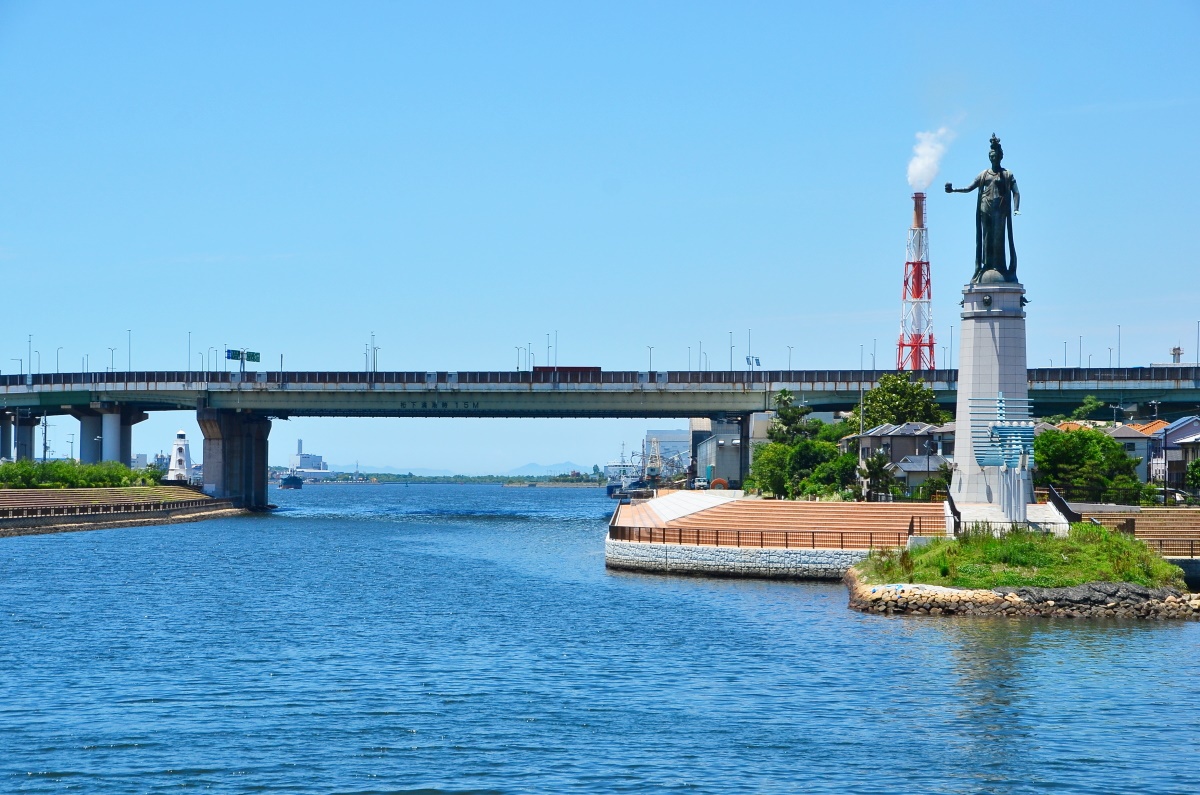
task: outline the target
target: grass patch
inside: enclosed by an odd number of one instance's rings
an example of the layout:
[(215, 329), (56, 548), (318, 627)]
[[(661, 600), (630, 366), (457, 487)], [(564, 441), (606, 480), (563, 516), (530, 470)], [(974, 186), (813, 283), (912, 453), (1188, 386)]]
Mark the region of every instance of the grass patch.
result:
[(940, 539), (914, 550), (877, 550), (855, 568), (866, 582), (876, 584), (907, 582), (975, 589), (1030, 586), (1045, 587), (1067, 587), (1098, 581), (1134, 583), (1148, 587), (1170, 586), (1186, 591), (1181, 569), (1165, 560), (1141, 541), (1130, 535), (1089, 524), (1073, 524), (1066, 538), (1016, 528), (998, 536), (989, 531), (974, 529), (965, 532), (956, 539)]

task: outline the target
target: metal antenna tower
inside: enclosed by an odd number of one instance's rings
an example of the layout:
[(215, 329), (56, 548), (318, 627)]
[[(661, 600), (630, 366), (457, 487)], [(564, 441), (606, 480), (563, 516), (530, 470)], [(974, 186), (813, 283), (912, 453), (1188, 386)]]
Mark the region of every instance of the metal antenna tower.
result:
[(897, 351), (896, 370), (902, 371), (936, 370), (935, 349), (931, 304), (931, 286), (929, 266), (927, 232), (925, 221), (925, 193), (918, 192), (913, 194), (913, 224), (909, 231), (902, 295), (902, 316)]

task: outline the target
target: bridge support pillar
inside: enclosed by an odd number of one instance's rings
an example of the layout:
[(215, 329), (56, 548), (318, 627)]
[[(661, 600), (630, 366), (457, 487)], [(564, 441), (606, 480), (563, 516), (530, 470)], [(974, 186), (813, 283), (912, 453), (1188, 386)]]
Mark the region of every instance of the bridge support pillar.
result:
[(148, 414), (125, 407), (115, 406), (97, 413), (90, 409), (85, 413), (74, 413), (80, 423), (78, 454), (80, 463), (98, 463), (102, 461), (117, 461), (128, 466), (132, 456), (132, 426), (148, 418)]
[(41, 422), (41, 418), (33, 416), (22, 416), (18, 414), (16, 421), (16, 432), (15, 436), (16, 448), (14, 457), (19, 460), (32, 460), (36, 458), (36, 436), (35, 431)]
[(13, 442), (13, 415), (9, 412), (0, 412), (0, 458), (12, 460), (13, 456), (12, 452)]
[(212, 409), (202, 409), (197, 412), (197, 420), (204, 436), (204, 491), (214, 497), (231, 499), (242, 507), (253, 509), (267, 509), (268, 443), (271, 421), (259, 415)]
[(103, 430), (101, 416), (97, 415), (84, 415), (79, 418), (80, 424), (80, 430), (78, 448), (78, 458), (81, 463), (90, 464), (98, 463), (101, 459), (101, 439)]
[(121, 435), (121, 415), (119, 409), (102, 414), (101, 419), (102, 428), (101, 457), (104, 462), (115, 461), (120, 461)]
[(740, 482), (737, 488), (744, 488), (745, 480), (749, 477), (751, 461), (751, 415), (745, 415), (739, 421), (740, 441), (739, 472)]

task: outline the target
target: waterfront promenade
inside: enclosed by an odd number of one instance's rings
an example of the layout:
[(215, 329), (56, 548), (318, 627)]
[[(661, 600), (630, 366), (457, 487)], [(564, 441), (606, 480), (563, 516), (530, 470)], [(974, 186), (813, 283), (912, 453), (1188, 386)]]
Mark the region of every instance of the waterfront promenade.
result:
[(864, 558), (871, 549), (905, 547), (913, 537), (947, 535), (945, 509), (942, 503), (880, 503), (820, 502), (744, 499), (741, 491), (675, 491), (645, 502), (617, 506), (611, 519), (605, 545), (605, 558), (608, 568), (648, 572), (710, 576), (840, 580), (851, 566)]

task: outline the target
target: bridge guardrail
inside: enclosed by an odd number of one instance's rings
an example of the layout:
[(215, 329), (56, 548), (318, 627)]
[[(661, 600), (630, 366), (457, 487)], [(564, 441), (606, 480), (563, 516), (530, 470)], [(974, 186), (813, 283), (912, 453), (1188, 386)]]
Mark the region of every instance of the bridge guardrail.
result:
[[(652, 371), (654, 375), (637, 371), (607, 371), (596, 368), (564, 368), (556, 369), (532, 371), (339, 371), (293, 371), (261, 370), (249, 382), (280, 386), (291, 384), (402, 384), (425, 385), (431, 381), (439, 385), (457, 382), (459, 386), (470, 384), (628, 384), (665, 382), (671, 384), (873, 383), (891, 370), (774, 370)], [(0, 375), (0, 387), (35, 386), (88, 386), (139, 382), (232, 384), (236, 381), (237, 371), (154, 371), (138, 371), (20, 374)], [(1183, 365), (1176, 367), (1081, 368), (1030, 368), (1028, 372), (1029, 383), (1129, 382), (1200, 382), (1200, 366)], [(956, 384), (958, 375), (956, 368), (914, 372), (915, 377), (926, 382)]]

